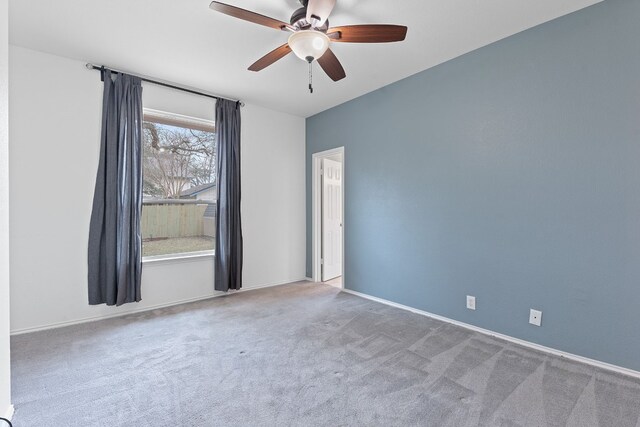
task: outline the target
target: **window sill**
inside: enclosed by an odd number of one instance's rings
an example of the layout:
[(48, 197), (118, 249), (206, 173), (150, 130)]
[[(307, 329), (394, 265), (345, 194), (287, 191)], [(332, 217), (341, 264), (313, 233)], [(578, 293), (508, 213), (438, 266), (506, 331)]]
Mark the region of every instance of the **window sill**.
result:
[(173, 262), (188, 261), (192, 261), (209, 258), (213, 258), (215, 255), (214, 251), (201, 251), (199, 252), (181, 253), (162, 255), (151, 256), (147, 256), (142, 258), (142, 265), (151, 265), (169, 263)]

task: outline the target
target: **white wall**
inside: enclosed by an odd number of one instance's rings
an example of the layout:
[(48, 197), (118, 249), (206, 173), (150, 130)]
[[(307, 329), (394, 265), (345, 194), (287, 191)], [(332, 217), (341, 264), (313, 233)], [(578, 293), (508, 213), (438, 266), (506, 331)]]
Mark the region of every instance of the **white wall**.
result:
[[(213, 258), (147, 264), (143, 266), (142, 302), (119, 307), (89, 306), (87, 302), (87, 240), (99, 146), (102, 83), (97, 72), (86, 70), (81, 62), (11, 46), (10, 51), (12, 80), (10, 85), (11, 173), (11, 331), (16, 332), (206, 297), (213, 295)], [(305, 121), (301, 118), (249, 105), (242, 109), (242, 213), (245, 249), (244, 266), (244, 288), (296, 281), (304, 278), (305, 237), (304, 210), (304, 153)], [(145, 85), (143, 95), (144, 107), (207, 119), (214, 118), (214, 101), (209, 99), (151, 85)]]
[(9, 290), (9, 198), (8, 125), (8, 4), (7, 0), (0, 0), (0, 417), (8, 417), (10, 413), (10, 363), (9, 340)]

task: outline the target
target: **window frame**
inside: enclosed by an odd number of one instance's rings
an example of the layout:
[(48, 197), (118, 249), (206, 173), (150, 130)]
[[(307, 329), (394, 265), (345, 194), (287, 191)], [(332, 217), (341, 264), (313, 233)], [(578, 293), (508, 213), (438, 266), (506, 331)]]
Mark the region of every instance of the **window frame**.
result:
[(215, 122), (211, 120), (199, 118), (158, 110), (147, 108), (143, 108), (143, 121), (150, 121), (171, 126), (186, 127), (197, 130), (215, 133)]
[[(143, 107), (143, 123), (148, 121), (161, 124), (186, 128), (207, 132), (215, 133), (215, 122), (210, 120)], [(155, 264), (197, 260), (215, 257), (215, 244), (213, 250), (186, 252), (168, 254), (144, 256), (140, 257), (143, 264)], [(140, 249), (142, 253), (142, 245)]]

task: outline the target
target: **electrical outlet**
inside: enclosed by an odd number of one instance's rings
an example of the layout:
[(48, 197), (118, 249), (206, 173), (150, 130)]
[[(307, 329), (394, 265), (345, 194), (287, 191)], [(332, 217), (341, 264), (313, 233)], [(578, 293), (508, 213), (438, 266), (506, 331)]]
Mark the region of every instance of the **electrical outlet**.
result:
[(475, 296), (471, 296), (467, 295), (466, 300), (466, 304), (467, 308), (471, 310), (475, 310), (476, 308), (476, 300)]
[(541, 326), (542, 312), (542, 311), (531, 309), (530, 312), (530, 316), (529, 323), (537, 326)]

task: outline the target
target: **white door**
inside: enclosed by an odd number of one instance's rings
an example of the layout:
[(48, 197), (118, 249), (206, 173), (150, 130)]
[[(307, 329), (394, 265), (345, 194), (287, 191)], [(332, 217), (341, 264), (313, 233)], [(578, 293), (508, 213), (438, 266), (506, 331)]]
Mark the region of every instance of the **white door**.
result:
[(321, 280), (324, 281), (330, 280), (342, 274), (342, 163), (323, 158), (322, 163), (322, 276)]

